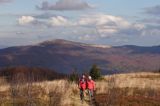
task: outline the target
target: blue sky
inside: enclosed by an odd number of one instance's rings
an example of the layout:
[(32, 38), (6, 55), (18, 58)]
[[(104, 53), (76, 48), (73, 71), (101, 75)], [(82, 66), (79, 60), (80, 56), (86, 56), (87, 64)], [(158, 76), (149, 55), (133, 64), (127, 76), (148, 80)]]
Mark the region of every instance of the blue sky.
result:
[(0, 45), (10, 46), (34, 44), (42, 41), (54, 39), (63, 39), (77, 41), (87, 43), (99, 44), (116, 45), (136, 45), (147, 46), (160, 45), (160, 0), (149, 1), (147, 0), (85, 0), (0, 0)]

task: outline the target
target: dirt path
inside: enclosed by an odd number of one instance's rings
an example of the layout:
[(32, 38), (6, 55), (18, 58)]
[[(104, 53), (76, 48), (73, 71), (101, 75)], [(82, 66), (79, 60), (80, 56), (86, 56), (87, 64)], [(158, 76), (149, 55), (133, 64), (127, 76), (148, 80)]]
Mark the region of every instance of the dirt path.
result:
[(96, 102), (94, 98), (89, 104), (89, 106), (96, 106)]
[(93, 98), (91, 102), (89, 99), (89, 96), (87, 94), (84, 99), (84, 100), (83, 104), (82, 101), (81, 101), (79, 96), (74, 96), (72, 97), (72, 101), (74, 101), (74, 103), (73, 104), (77, 106), (97, 106), (96, 103), (95, 98)]

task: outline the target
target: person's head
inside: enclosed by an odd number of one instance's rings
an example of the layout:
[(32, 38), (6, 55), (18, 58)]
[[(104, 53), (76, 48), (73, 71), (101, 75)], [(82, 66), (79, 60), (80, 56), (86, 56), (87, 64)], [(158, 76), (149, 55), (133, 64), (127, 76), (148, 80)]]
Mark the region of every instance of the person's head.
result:
[(85, 77), (85, 75), (83, 73), (82, 76), (83, 80)]
[(90, 76), (87, 77), (89, 78), (87, 79), (92, 80), (92, 77)]
[(80, 80), (84, 83), (85, 81), (85, 79)]

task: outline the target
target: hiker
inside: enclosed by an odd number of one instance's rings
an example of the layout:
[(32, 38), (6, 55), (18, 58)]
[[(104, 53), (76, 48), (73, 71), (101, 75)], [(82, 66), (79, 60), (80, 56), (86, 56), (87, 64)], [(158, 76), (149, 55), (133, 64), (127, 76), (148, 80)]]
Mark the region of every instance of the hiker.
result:
[(83, 74), (79, 81), (79, 85), (80, 93), (80, 97), (83, 104), (84, 97), (84, 93), (86, 89), (86, 78), (84, 74)]
[(91, 97), (92, 98), (94, 94), (93, 95), (95, 88), (95, 82), (93, 81), (91, 76), (89, 76), (87, 82), (87, 87), (90, 99), (91, 101)]

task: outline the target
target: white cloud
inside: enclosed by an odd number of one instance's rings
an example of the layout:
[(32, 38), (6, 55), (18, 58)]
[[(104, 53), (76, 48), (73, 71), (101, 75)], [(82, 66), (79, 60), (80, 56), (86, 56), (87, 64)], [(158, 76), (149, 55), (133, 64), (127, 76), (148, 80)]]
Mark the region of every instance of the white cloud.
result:
[(45, 20), (42, 20), (33, 16), (21, 16), (18, 20), (19, 25), (28, 25), (35, 26), (36, 25), (41, 26), (45, 26), (50, 27), (48, 26), (53, 27), (51, 26), (57, 27), (66, 26), (70, 26), (74, 24), (66, 18), (62, 16), (54, 16)]
[(107, 26), (111, 27), (114, 26), (120, 26), (125, 27), (129, 25), (129, 23), (127, 21), (120, 17), (110, 15), (100, 14), (96, 14), (92, 15), (88, 15), (84, 16), (79, 20), (78, 24), (81, 25), (89, 25), (104, 26), (104, 25)]
[(21, 25), (25, 25), (32, 24), (36, 19), (34, 17), (30, 16), (23, 16), (18, 19), (18, 23)]
[(133, 34), (137, 33), (136, 34), (141, 32), (141, 30), (145, 28), (145, 25), (136, 23), (131, 23), (125, 19), (121, 17), (109, 15), (103, 14), (94, 14), (92, 15), (88, 15), (82, 16), (77, 23), (77, 25), (86, 26), (95, 28), (95, 29), (99, 35), (99, 36), (103, 38), (104, 37), (108, 37), (120, 34), (131, 35), (133, 32)]
[(48, 22), (49, 25), (54, 26), (70, 26), (71, 25), (71, 21), (70, 23), (69, 20), (61, 16), (55, 16), (57, 17), (52, 17)]
[(134, 26), (133, 27), (137, 29), (137, 30), (141, 30), (145, 28), (145, 25), (143, 24), (136, 23), (132, 25)]
[(79, 39), (82, 40), (89, 40), (93, 39), (92, 36), (88, 35), (83, 35), (85, 36), (79, 36)]

